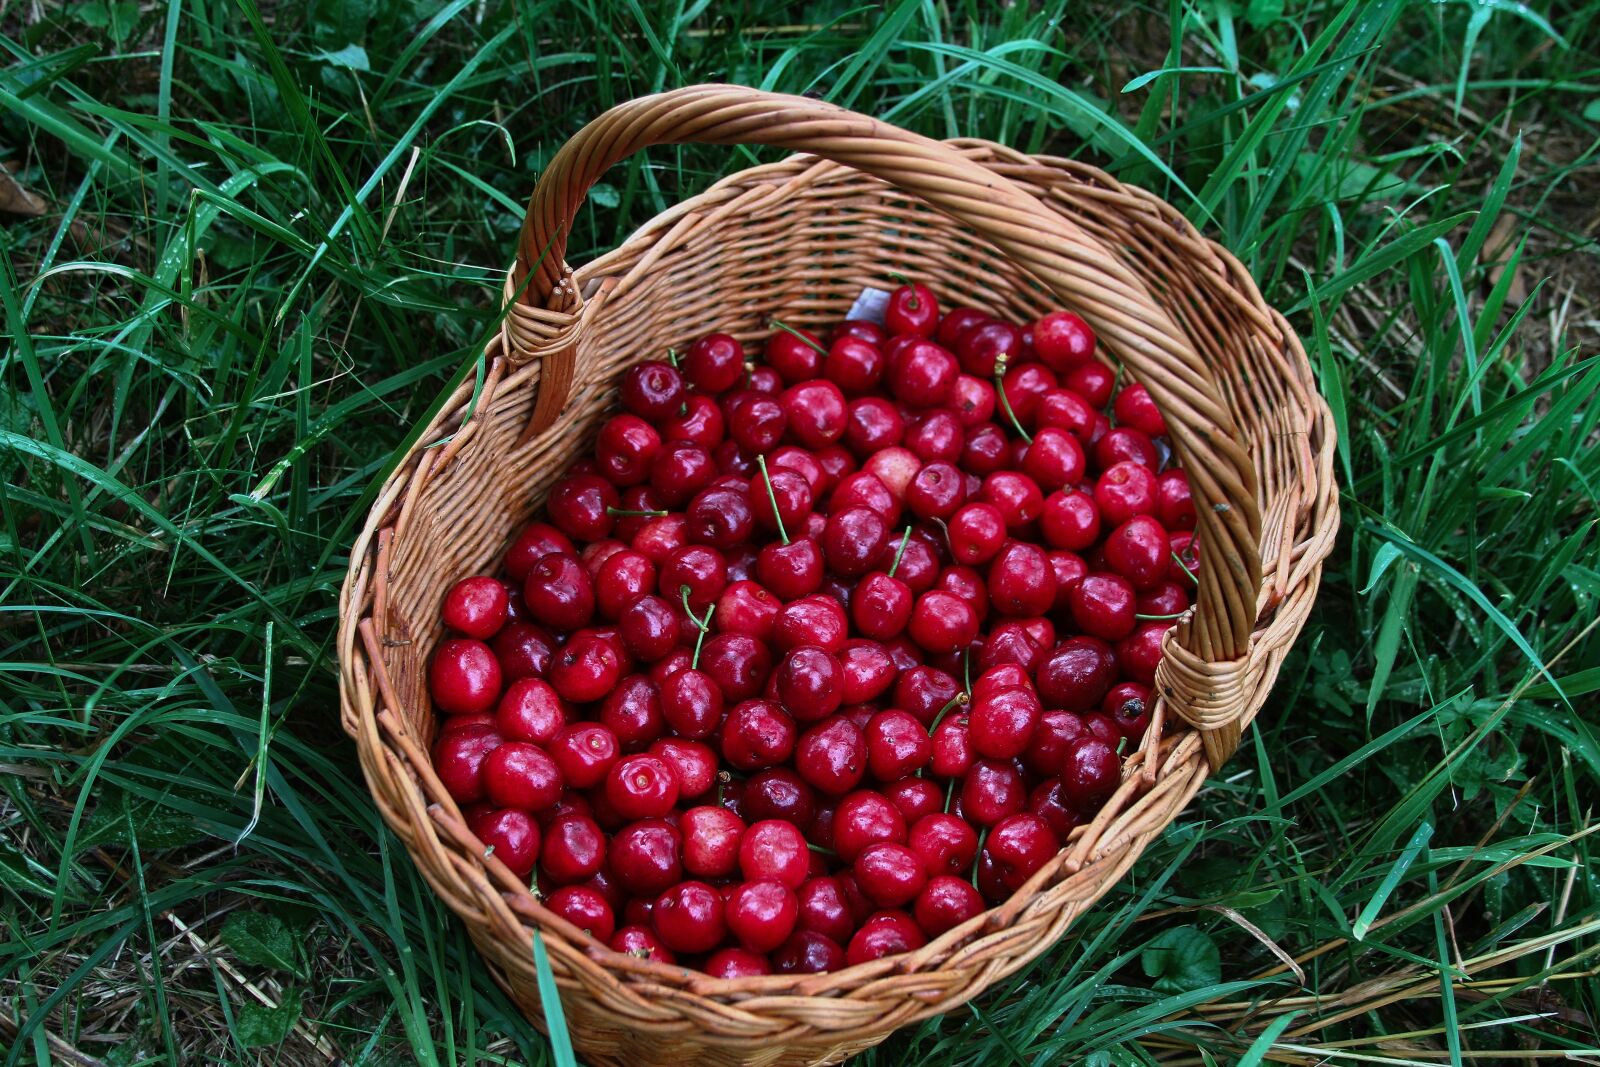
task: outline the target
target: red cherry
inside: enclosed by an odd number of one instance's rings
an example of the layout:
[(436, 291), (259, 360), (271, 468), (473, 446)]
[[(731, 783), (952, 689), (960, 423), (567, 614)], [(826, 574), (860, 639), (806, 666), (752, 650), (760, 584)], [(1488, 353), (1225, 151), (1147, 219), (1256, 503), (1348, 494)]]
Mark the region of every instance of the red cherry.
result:
[(865, 574), (879, 558), (888, 542), (888, 528), (881, 514), (864, 507), (852, 507), (829, 516), (822, 544), (824, 555), (828, 565), (835, 573), (849, 577)]
[(614, 523), (612, 512), (621, 503), (616, 489), (608, 480), (592, 474), (570, 474), (553, 486), (546, 502), (546, 510), (553, 524), (566, 536), (575, 540), (588, 541), (600, 540), (609, 534)]
[(922, 413), (908, 427), (904, 442), (905, 448), (915, 456), (919, 464), (937, 462), (952, 463), (959, 459), (965, 443), (965, 430), (955, 413), (950, 409), (939, 408)]
[(1095, 344), (1095, 333), (1081, 317), (1069, 311), (1056, 311), (1042, 317), (1034, 322), (1032, 331), (1035, 350), (1042, 361), (1056, 371), (1064, 373), (1093, 359)]
[(589, 886), (569, 885), (564, 886), (545, 896), (542, 902), (546, 908), (597, 941), (609, 942), (615, 930), (615, 916), (612, 908), (603, 895)]
[(1136, 600), (1136, 607), (1139, 615), (1158, 616), (1175, 616), (1187, 610), (1190, 605), (1188, 594), (1183, 587), (1169, 579), (1165, 579), (1149, 590), (1140, 593)]
[(634, 755), (623, 758), (612, 765), (605, 778), (605, 795), (608, 802), (622, 818), (634, 820), (664, 816), (676, 805), (680, 791), (680, 784), (675, 770), (667, 761), (653, 755)]
[(737, 770), (748, 771), (777, 765), (788, 759), (794, 750), (796, 742), (796, 727), (792, 717), (776, 704), (766, 700), (746, 700), (731, 708), (722, 726), (720, 737), (720, 749), (724, 760)]
[(1162, 651), (1162, 643), (1166, 633), (1174, 624), (1171, 620), (1140, 623), (1135, 630), (1117, 644), (1117, 656), (1124, 674), (1134, 681), (1153, 686)]
[(812, 820), (816, 807), (816, 792), (796, 771), (786, 767), (765, 769), (746, 780), (742, 802), (743, 814), (753, 821), (778, 819), (799, 826), (805, 826)]
[[(780, 518), (783, 530), (792, 537), (802, 530), (813, 506), (813, 491), (810, 483), (801, 472), (791, 469), (773, 469), (769, 466), (768, 477), (764, 479), (758, 476), (752, 485), (749, 503), (757, 528), (770, 535), (778, 531)], [(773, 500), (777, 501), (777, 512), (773, 510)]]
[(847, 402), (840, 386), (829, 380), (809, 380), (791, 386), (782, 396), (781, 402), (787, 421), (787, 431), (791, 439), (808, 449), (818, 449), (838, 441), (844, 434), (848, 423)]
[(891, 361), (887, 378), (890, 391), (896, 398), (913, 407), (924, 408), (940, 405), (947, 399), (960, 372), (960, 367), (954, 355), (930, 340), (919, 339), (905, 346)]
[(1094, 811), (1117, 789), (1121, 780), (1121, 761), (1112, 746), (1097, 737), (1086, 734), (1071, 742), (1068, 746), (1060, 777), (1063, 794), (1074, 808), (1085, 813)]
[[(719, 482), (699, 492), (689, 504), (685, 514), (685, 536), (691, 543), (707, 545), (723, 551), (742, 545), (750, 539), (755, 529), (754, 513), (748, 490), (741, 483), (738, 487)], [(725, 575), (726, 561), (724, 557), (723, 564)]]
[(843, 671), (837, 658), (820, 647), (804, 645), (789, 650), (775, 672), (775, 681), (778, 699), (786, 710), (799, 722), (816, 722), (832, 714), (841, 705), (843, 692)]
[(676, 367), (665, 361), (652, 360), (634, 364), (623, 376), (619, 391), (619, 398), (624, 409), (633, 415), (654, 424), (677, 414), (685, 399), (684, 381)]
[(933, 653), (953, 652), (966, 647), (977, 637), (979, 623), (978, 617), (969, 603), (949, 593), (934, 589), (917, 599), (908, 628), (909, 635), (921, 647)]
[(1199, 542), (1192, 532), (1183, 531), (1173, 534), (1169, 540), (1170, 548), (1173, 558), (1168, 571), (1168, 579), (1187, 588), (1192, 588), (1197, 581), (1201, 565)]
[(1035, 421), (1040, 433), (1047, 428), (1058, 428), (1071, 434), (1082, 444), (1088, 442), (1093, 435), (1097, 413), (1080, 395), (1069, 389), (1059, 388), (1049, 391), (1040, 397), (1035, 413)]
[(1135, 745), (1142, 739), (1150, 723), (1153, 702), (1150, 687), (1137, 682), (1123, 682), (1112, 687), (1102, 703), (1102, 711), (1113, 720), (1122, 735)]
[(564, 728), (548, 746), (548, 752), (559, 768), (563, 780), (570, 788), (587, 789), (599, 784), (618, 758), (619, 747), (615, 736), (604, 727), (588, 723), (575, 723)]
[(501, 694), (502, 672), (500, 664), (491, 648), (482, 641), (468, 638), (451, 638), (441, 643), (429, 666), (429, 690), (434, 702), (440, 710), (450, 714), (480, 714), (494, 706)]
[(969, 820), (980, 825), (991, 826), (1007, 816), (1022, 811), (1025, 805), (1026, 793), (1021, 773), (1010, 762), (981, 759), (975, 761), (962, 783), (961, 794), (961, 808)]
[(842, 699), (845, 704), (858, 704), (873, 700), (882, 695), (895, 681), (896, 670), (893, 661), (884, 645), (875, 641), (852, 638), (838, 654), (842, 678)]
[(607, 853), (607, 864), (620, 883), (636, 893), (655, 895), (682, 878), (682, 867), (679, 859), (680, 833), (668, 821), (656, 817), (630, 823), (612, 838)]
[(613, 643), (596, 636), (576, 635), (552, 657), (547, 679), (563, 698), (578, 703), (584, 703), (600, 699), (615, 688), (622, 675), (623, 666), (620, 655)]
[(844, 717), (835, 715), (810, 728), (799, 739), (795, 753), (795, 766), (801, 778), (815, 789), (830, 796), (839, 796), (848, 792), (860, 782), (867, 769), (867, 754), (865, 741), (861, 729)]
[(912, 775), (884, 784), (881, 789), (883, 795), (900, 810), (908, 825), (912, 824), (923, 817), (942, 810), (945, 799), (943, 788), (931, 778)]
[(740, 845), (739, 856), (740, 870), (747, 882), (775, 881), (791, 889), (798, 889), (806, 879), (809, 865), (809, 854), (804, 837), (794, 824), (778, 819), (768, 819), (754, 823), (744, 835)]
[(863, 849), (878, 842), (903, 843), (906, 838), (906, 827), (904, 818), (895, 806), (879, 794), (864, 790), (849, 794), (837, 805), (833, 826), (834, 847), (843, 861), (853, 862)]
[(822, 595), (813, 595), (788, 604), (780, 611), (774, 625), (772, 644), (777, 650), (786, 652), (801, 645), (814, 645), (832, 654), (841, 651), (848, 636), (848, 620), (843, 606), (835, 599)]
[(568, 885), (584, 881), (599, 872), (606, 855), (606, 838), (593, 818), (581, 814), (567, 814), (546, 823), (539, 863), (543, 875), (556, 885)]
[[(691, 394), (686, 396), (677, 412), (659, 423), (665, 448), (675, 442), (690, 442), (710, 452), (725, 439), (726, 423), (720, 407), (709, 395)], [(630, 506), (624, 493), (624, 507)]]
[(468, 826), (484, 845), (487, 853), (498, 859), (517, 877), (526, 879), (534, 868), (540, 849), (540, 831), (533, 819), (523, 811), (505, 808), (477, 813), (468, 818)]
[(1055, 856), (1061, 847), (1059, 842), (1044, 820), (1033, 814), (1024, 812), (1007, 817), (993, 826), (986, 840), (986, 852), (992, 859), (998, 876), (1007, 889), (1013, 892)]
[(902, 632), (909, 621), (913, 604), (912, 592), (907, 584), (899, 579), (879, 571), (867, 575), (858, 582), (852, 595), (850, 608), (857, 632), (876, 640), (889, 640)]
[(1098, 541), (1100, 530), (1100, 512), (1093, 496), (1078, 490), (1062, 490), (1054, 493), (1046, 500), (1040, 519), (1040, 527), (1047, 542), (1054, 547), (1079, 552)]
[(643, 554), (631, 550), (623, 549), (610, 555), (599, 567), (594, 580), (594, 595), (601, 617), (609, 621), (619, 621), (627, 609), (643, 596), (654, 593), (657, 583), (656, 566)]
[(964, 430), (974, 428), (990, 421), (994, 416), (997, 403), (997, 395), (993, 386), (987, 381), (969, 374), (963, 374), (958, 376), (946, 402)]
[(840, 336), (833, 341), (823, 362), (822, 372), (829, 381), (837, 385), (845, 394), (855, 396), (871, 392), (877, 388), (884, 374), (886, 361), (878, 345), (856, 336)]
[(1038, 726), (1041, 713), (1039, 701), (1032, 689), (1019, 687), (975, 696), (968, 710), (969, 737), (972, 747), (979, 755), (992, 759), (1012, 759), (1027, 750)]
[(851, 508), (862, 507), (876, 512), (883, 517), (886, 526), (893, 527), (899, 519), (900, 505), (891, 490), (873, 473), (862, 469), (846, 475), (838, 481), (828, 498), (828, 513), (835, 514)]
[(776, 395), (782, 391), (784, 380), (777, 370), (770, 366), (748, 366), (744, 378), (744, 389), (751, 392), (767, 395)]
[(1066, 799), (1059, 778), (1051, 777), (1040, 783), (1029, 795), (1028, 810), (1043, 820), (1059, 841), (1066, 842), (1072, 830), (1084, 821), (1084, 816), (1073, 808)]
[(982, 898), (976, 889), (965, 879), (946, 874), (931, 878), (914, 903), (914, 916), (919, 927), (930, 937), (937, 937), (982, 913), (984, 909)]
[(968, 503), (956, 511), (949, 523), (949, 540), (952, 554), (958, 562), (975, 567), (987, 562), (997, 554), (1005, 540), (1007, 527), (1004, 513), (990, 502)]
[(1129, 635), (1135, 627), (1135, 591), (1126, 579), (1114, 574), (1091, 573), (1072, 587), (1068, 593), (1068, 604), (1075, 623), (1087, 634), (1110, 641), (1118, 640)]
[(1166, 422), (1145, 386), (1139, 383), (1134, 383), (1124, 387), (1117, 395), (1112, 410), (1117, 422), (1153, 437), (1166, 435), (1168, 431)]
[(893, 695), (892, 704), (910, 713), (923, 723), (931, 725), (940, 712), (945, 710), (962, 688), (952, 675), (931, 666), (922, 665), (905, 669), (898, 678)]
[(497, 579), (485, 576), (476, 576), (457, 582), (446, 595), (441, 613), (442, 619), (446, 626), (471, 638), (488, 640), (503, 627), (509, 616), (509, 597), (505, 585)]
[(687, 545), (672, 552), (660, 572), (659, 585), (661, 594), (676, 603), (682, 603), (684, 589), (688, 590), (687, 596), (690, 609), (699, 614), (716, 601), (727, 584), (726, 560), (717, 549), (704, 545)]
[(990, 320), (990, 316), (984, 312), (970, 307), (956, 307), (945, 313), (939, 324), (935, 337), (940, 344), (953, 348), (967, 331), (982, 323)]
[(1023, 468), (1026, 474), (1045, 489), (1052, 490), (1074, 485), (1082, 479), (1086, 468), (1086, 458), (1082, 447), (1077, 438), (1065, 430), (1051, 427), (1038, 430), (1024, 455)]
[(880, 450), (898, 445), (905, 434), (905, 422), (893, 404), (880, 397), (862, 397), (852, 402), (848, 407), (847, 423), (843, 439), (846, 446), (858, 456), (869, 456)]
[(785, 383), (795, 383), (816, 378), (821, 368), (821, 339), (808, 330), (797, 330), (801, 337), (784, 330), (778, 330), (771, 335), (765, 345), (764, 356), (766, 364), (778, 373)]
[(707, 793), (715, 783), (718, 766), (716, 753), (706, 744), (675, 737), (658, 739), (651, 744), (648, 754), (660, 758), (673, 768), (679, 783), (681, 799), (692, 799)]
[(854, 862), (853, 871), (859, 885), (868, 898), (881, 907), (898, 907), (910, 903), (927, 883), (927, 873), (918, 854), (901, 844), (881, 842), (864, 847)]
[(904, 710), (890, 709), (874, 715), (867, 725), (865, 732), (869, 768), (874, 777), (883, 782), (891, 782), (916, 772), (927, 764), (932, 755), (932, 742), (923, 724), (914, 716)]
[(1009, 443), (1003, 431), (994, 423), (985, 423), (969, 429), (960, 462), (962, 468), (977, 475), (986, 475), (1004, 467), (1010, 456)]
[(891, 334), (902, 335), (913, 335), (925, 338), (932, 336), (939, 324), (939, 306), (930, 288), (919, 283), (910, 283), (899, 287), (891, 293), (884, 312), (884, 325)]
[(1136, 590), (1151, 590), (1165, 582), (1169, 566), (1170, 550), (1169, 534), (1155, 519), (1145, 515), (1136, 515), (1112, 531), (1103, 545), (1106, 564), (1110, 569), (1128, 580)]
[(703, 740), (714, 732), (722, 720), (723, 700), (721, 691), (708, 675), (698, 670), (685, 669), (668, 676), (660, 685), (659, 699), (663, 718), (674, 731), (685, 738)]
[(1029, 770), (1043, 776), (1051, 776), (1058, 772), (1064, 758), (1068, 743), (1085, 732), (1084, 720), (1076, 713), (1063, 710), (1050, 710), (1042, 714), (1032, 740), (1022, 757)]
[(1187, 475), (1181, 470), (1174, 469), (1163, 472), (1157, 476), (1156, 503), (1156, 516), (1165, 528), (1176, 531), (1194, 529), (1196, 522), (1195, 507)]
[(737, 947), (725, 947), (709, 956), (703, 966), (704, 973), (714, 978), (731, 979), (767, 976), (773, 972), (765, 956)]
[(544, 750), (533, 744), (519, 741), (509, 741), (500, 745), (485, 758), (482, 765), (483, 787), (490, 801), (499, 806), (535, 812), (551, 807), (561, 798), (563, 781), (557, 764)]
[(1044, 497), (1038, 485), (1026, 475), (1013, 471), (999, 471), (985, 477), (982, 488), (983, 499), (999, 511), (1007, 529), (1015, 530), (1039, 518), (1043, 511)]
[(710, 482), (716, 473), (715, 463), (707, 448), (691, 441), (680, 441), (665, 445), (652, 464), (649, 479), (650, 487), (664, 506), (670, 508), (681, 507)]
[(746, 830), (744, 821), (732, 811), (720, 806), (699, 806), (684, 812), (679, 821), (683, 844), (683, 865), (689, 873), (704, 878), (724, 878), (737, 868), (741, 842)]
[(992, 319), (966, 329), (954, 348), (964, 371), (980, 378), (993, 378), (1001, 361), (1009, 363), (1016, 362), (1021, 355), (1022, 343), (1022, 332), (1011, 324)]
[(1100, 469), (1105, 470), (1120, 462), (1134, 462), (1152, 471), (1159, 467), (1161, 456), (1151, 439), (1143, 433), (1130, 427), (1119, 427), (1109, 430), (1094, 442), (1093, 451), (1096, 464)]
[(1026, 626), (1019, 621), (1008, 621), (995, 626), (984, 640), (977, 659), (979, 668), (986, 671), (996, 666), (1009, 665), (1016, 666), (1030, 676), (1042, 661), (1047, 650), (1045, 646), (1036, 641)]
[(820, 934), (837, 943), (847, 942), (856, 927), (855, 917), (844, 890), (838, 879), (831, 877), (818, 877), (807, 880), (797, 893), (799, 908), (798, 929)]
[(758, 953), (770, 952), (783, 944), (794, 930), (799, 910), (795, 895), (788, 887), (776, 881), (741, 882), (728, 897), (725, 914), (728, 929), (746, 950)]
[(1094, 408), (1103, 408), (1110, 401), (1116, 378), (1116, 372), (1104, 363), (1091, 359), (1072, 366), (1063, 373), (1062, 384), (1080, 395)]
[(588, 573), (577, 557), (565, 554), (551, 554), (540, 559), (528, 573), (523, 587), (524, 599), (530, 614), (541, 622), (559, 631), (573, 631), (587, 625), (593, 617), (596, 604), (594, 585)]
[(702, 393), (717, 394), (732, 388), (738, 383), (744, 372), (744, 353), (738, 342), (728, 334), (714, 333), (698, 339), (687, 351), (682, 362), (683, 372), (689, 383)]
[(978, 851), (978, 836), (969, 823), (953, 815), (940, 813), (923, 816), (911, 829), (908, 838), (908, 847), (917, 854), (926, 870), (935, 875), (964, 873), (969, 870)]
[(649, 477), (654, 462), (662, 447), (661, 435), (656, 428), (635, 414), (622, 414), (610, 418), (601, 428), (596, 445), (596, 462), (603, 476), (618, 487), (638, 485)]
[(539, 559), (552, 553), (572, 554), (575, 550), (572, 542), (565, 533), (546, 523), (534, 522), (525, 528), (507, 552), (504, 561), (505, 569), (512, 580), (520, 583)]
[(846, 962), (852, 966), (889, 956), (902, 954), (924, 947), (927, 938), (909, 915), (901, 911), (878, 912), (868, 919), (852, 938), (846, 950)]
[(1081, 636), (1067, 639), (1047, 656), (1037, 674), (1037, 686), (1040, 697), (1047, 706), (1079, 712), (1090, 711), (1098, 705), (1115, 680), (1117, 669), (1116, 658), (1109, 645), (1094, 637)]
[(612, 951), (668, 965), (676, 963), (676, 958), (653, 931), (642, 925), (622, 926), (610, 940), (608, 946)]
[(1051, 610), (1055, 604), (1057, 588), (1055, 572), (1046, 553), (1036, 545), (1022, 541), (1008, 541), (990, 566), (987, 585), (991, 606), (1001, 614), (1016, 617), (1028, 617), (1041, 615)]
[(705, 641), (700, 658), (700, 668), (716, 685), (727, 702), (745, 701), (763, 691), (772, 669), (771, 655), (766, 644), (741, 634), (720, 634)]
[(622, 611), (617, 621), (619, 634), (627, 650), (638, 659), (648, 662), (658, 661), (672, 651), (677, 642), (681, 627), (681, 611), (665, 598), (654, 594), (646, 594), (637, 598)]
[(661, 941), (674, 952), (691, 953), (707, 952), (716, 947), (726, 935), (723, 898), (717, 890), (703, 882), (690, 880), (668, 888), (657, 897), (652, 912), (652, 924)]
[(1056, 389), (1059, 384), (1056, 374), (1041, 363), (1021, 363), (1010, 368), (1003, 377), (1000, 387), (1014, 414), (1024, 424), (1035, 424), (1038, 406), (1043, 396)]
[(918, 471), (907, 487), (905, 497), (907, 507), (920, 518), (950, 520), (965, 500), (965, 483), (961, 472), (948, 462), (930, 462)]

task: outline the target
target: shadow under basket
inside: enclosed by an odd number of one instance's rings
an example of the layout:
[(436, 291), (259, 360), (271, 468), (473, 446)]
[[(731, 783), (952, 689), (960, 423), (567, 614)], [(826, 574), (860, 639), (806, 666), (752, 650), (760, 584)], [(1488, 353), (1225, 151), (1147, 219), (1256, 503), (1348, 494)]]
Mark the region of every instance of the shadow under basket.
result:
[[(543, 1027), (531, 933), (541, 930), (575, 1047), (589, 1064), (801, 1065), (838, 1062), (906, 1025), (955, 1008), (1046, 951), (1130, 866), (1236, 747), (1306, 618), (1337, 528), (1331, 421), (1299, 342), (1237, 261), (1160, 200), (1084, 165), (973, 140), (939, 143), (816, 101), (727, 86), (702, 86), (625, 103), (595, 120), (562, 149), (538, 184), (506, 288), (507, 326), (489, 347), (480, 392), (463, 383), (387, 482), (353, 547), (338, 636), (342, 714), (377, 805), (425, 877), (466, 925), (495, 978), (536, 1025)], [(425, 682), (444, 592), (463, 575), (495, 572), (511, 537), (535, 515), (562, 470), (588, 450), (625, 368), (719, 330), (750, 344), (769, 334), (771, 320), (820, 329), (842, 319), (864, 287), (880, 287), (895, 272), (929, 285), (944, 305), (971, 305), (1016, 322), (1065, 306), (1094, 326), (1102, 354), (1151, 390), (1194, 491), (1203, 564), (1194, 608), (1168, 633), (1157, 680), (1153, 729), (1125, 762), (1121, 788), (1014, 897), (914, 952), (824, 974), (725, 980), (612, 952), (552, 914), (471, 834), (428, 760), (436, 725)], [(654, 219), (617, 250), (574, 272), (564, 264), (565, 234), (588, 189), (613, 163), (653, 143), (768, 144), (806, 153), (737, 173)]]

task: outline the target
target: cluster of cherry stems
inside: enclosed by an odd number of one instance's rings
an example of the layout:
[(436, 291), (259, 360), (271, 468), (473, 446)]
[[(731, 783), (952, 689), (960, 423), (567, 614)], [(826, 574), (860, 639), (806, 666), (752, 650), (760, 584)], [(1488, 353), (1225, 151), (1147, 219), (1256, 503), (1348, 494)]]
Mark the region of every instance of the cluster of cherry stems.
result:
[(434, 770), (488, 851), (520, 878), (534, 877), (545, 907), (610, 948), (729, 977), (825, 971), (916, 949), (1008, 897), (1049, 860), (1119, 785), (1124, 757), (1146, 732), (1162, 635), (1189, 606), (1199, 564), (1188, 481), (1171, 463), (1164, 420), (1141, 384), (1120, 385), (1081, 317), (1058, 310), (1020, 328), (968, 307), (942, 313), (927, 287), (907, 283), (891, 293), (883, 323), (847, 319), (824, 341), (777, 322), (757, 363), (727, 334), (703, 336), (685, 354), (632, 366), (620, 385), (621, 411), (602, 425), (592, 459), (577, 461), (550, 490), (546, 516), (521, 532), (504, 557), (504, 577), (468, 576), (449, 590), (428, 683), (440, 718)]

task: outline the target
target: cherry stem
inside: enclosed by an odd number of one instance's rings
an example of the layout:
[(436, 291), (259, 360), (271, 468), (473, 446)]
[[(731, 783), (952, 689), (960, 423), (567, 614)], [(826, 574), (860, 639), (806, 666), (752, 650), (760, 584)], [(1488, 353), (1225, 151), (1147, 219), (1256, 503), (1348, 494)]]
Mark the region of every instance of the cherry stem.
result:
[(1170, 551), (1171, 557), (1189, 578), (1198, 586), (1198, 578), (1194, 571), (1190, 569), (1176, 551)]
[(991, 828), (986, 826), (980, 832), (977, 851), (974, 861), (970, 880), (974, 888), (978, 890), (978, 872), (984, 847)]
[(716, 776), (717, 783), (715, 796), (718, 807), (725, 807), (725, 789), (727, 785), (732, 779), (731, 773), (726, 770), (719, 770)]
[(959, 705), (964, 706), (970, 702), (970, 698), (967, 693), (959, 693), (954, 697), (939, 711), (929, 729), (930, 736), (949, 712)]
[(891, 566), (888, 572), (888, 576), (892, 578), (895, 574), (908, 545), (909, 537), (912, 531), (912, 526), (908, 524), (905, 530)]
[(1135, 613), (1136, 620), (1145, 621), (1158, 621), (1173, 620), (1181, 618), (1185, 613), (1183, 612), (1168, 614), (1147, 614)]
[(671, 513), (664, 510), (640, 510), (606, 507), (607, 514), (616, 517), (626, 516), (641, 517), (664, 517)]
[(780, 512), (764, 456), (758, 455), (757, 460), (765, 485), (768, 497), (772, 507), (774, 520), (776, 522), (782, 543), (786, 546), (790, 543)]
[(970, 645), (962, 652), (963, 672), (963, 680), (965, 693), (970, 697), (971, 691), (970, 671), (971, 649)]
[(994, 378), (998, 401), (1018, 434), (1028, 443), (1032, 443), (1032, 436), (1025, 430), (1013, 409), (1004, 387), (1003, 379), (1007, 364), (1006, 358), (1002, 356), (996, 360)]
[(826, 348), (806, 334), (774, 318), (769, 324), (794, 336), (825, 357), (829, 352)]
[(807, 848), (812, 851), (829, 856), (837, 856), (838, 854), (835, 850), (824, 847), (814, 843), (807, 842)]
[(669, 364), (675, 368), (679, 367), (679, 358), (674, 348), (668, 348), (666, 355)]
[(948, 814), (951, 808), (957, 779), (952, 777), (948, 780), (943, 810), (944, 813)]
[(907, 305), (913, 311), (918, 310), (920, 306), (920, 301), (914, 286), (906, 276), (898, 272), (891, 271), (885, 275), (892, 280), (909, 289), (910, 293)]
[(1128, 743), (1128, 739), (1126, 736), (1118, 737), (1118, 741), (1114, 752), (1120, 757)]
[(715, 610), (715, 603), (708, 605), (703, 619), (695, 615), (689, 605), (689, 598), (690, 588), (686, 584), (680, 586), (680, 595), (685, 612), (700, 630), (696, 641), (694, 653), (690, 669), (697, 669), (699, 657), (705, 636), (709, 630), (710, 622)]

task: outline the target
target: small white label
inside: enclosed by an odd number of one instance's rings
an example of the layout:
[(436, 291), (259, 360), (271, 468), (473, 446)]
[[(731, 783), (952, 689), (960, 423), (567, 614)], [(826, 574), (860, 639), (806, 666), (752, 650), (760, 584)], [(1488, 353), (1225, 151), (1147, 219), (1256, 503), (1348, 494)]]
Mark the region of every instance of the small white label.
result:
[(846, 318), (852, 320), (866, 320), (882, 325), (885, 320), (885, 313), (890, 295), (889, 291), (868, 287), (863, 289), (855, 301)]

